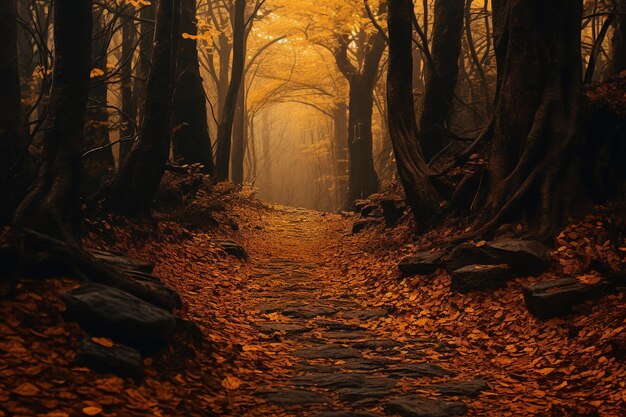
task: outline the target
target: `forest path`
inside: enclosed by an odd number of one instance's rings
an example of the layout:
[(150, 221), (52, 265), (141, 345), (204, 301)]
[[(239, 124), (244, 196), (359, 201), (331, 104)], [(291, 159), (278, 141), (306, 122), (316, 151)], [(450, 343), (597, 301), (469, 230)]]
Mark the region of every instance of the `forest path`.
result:
[(335, 215), (290, 208), (272, 209), (271, 217), (247, 236), (246, 246), (251, 257), (237, 274), (242, 283), (240, 290), (226, 296), (223, 303), (239, 306), (225, 314), (223, 334), (226, 338), (239, 341), (240, 356), (223, 364), (228, 370), (222, 383), (226, 399), (212, 408), (216, 415), (243, 416), (290, 416), (359, 417), (391, 414), (440, 417), (462, 415), (467, 409), (462, 401), (443, 400), (439, 395), (475, 395), (485, 388), (483, 380), (453, 381), (454, 372), (424, 360), (420, 353), (426, 349), (444, 352), (449, 350), (445, 341), (426, 338), (389, 337), (375, 330), (380, 322), (391, 317), (391, 310), (383, 306), (374, 306), (359, 282), (348, 279), (342, 267), (347, 262), (359, 264), (360, 255), (357, 248), (347, 246), (346, 238), (349, 222)]

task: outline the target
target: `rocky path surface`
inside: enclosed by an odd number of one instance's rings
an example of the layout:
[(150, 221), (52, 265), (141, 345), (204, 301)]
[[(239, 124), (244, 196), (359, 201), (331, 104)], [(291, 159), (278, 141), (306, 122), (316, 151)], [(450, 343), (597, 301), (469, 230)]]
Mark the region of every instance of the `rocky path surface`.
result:
[[(275, 218), (273, 223), (253, 235), (247, 246), (252, 252), (249, 262), (251, 267), (244, 292), (240, 294), (241, 310), (249, 324), (258, 331), (258, 338), (252, 337), (243, 347), (244, 352), (261, 352), (268, 354), (263, 362), (268, 374), (262, 376), (256, 375), (242, 384), (226, 382), (232, 403), (219, 414), (259, 416), (280, 415), (334, 417), (351, 417), (386, 415), (440, 417), (465, 415), (468, 409), (462, 398), (477, 396), (488, 388), (484, 381), (458, 378), (454, 370), (423, 359), (421, 354), (427, 349), (439, 351), (443, 356), (453, 353), (445, 341), (416, 337), (391, 338), (375, 330), (378, 322), (394, 318), (391, 309), (385, 306), (374, 306), (333, 260), (340, 248), (342, 230), (324, 229), (321, 214), (286, 208), (282, 216)], [(359, 259), (355, 252), (354, 261)], [(338, 242), (337, 246), (328, 242)]]

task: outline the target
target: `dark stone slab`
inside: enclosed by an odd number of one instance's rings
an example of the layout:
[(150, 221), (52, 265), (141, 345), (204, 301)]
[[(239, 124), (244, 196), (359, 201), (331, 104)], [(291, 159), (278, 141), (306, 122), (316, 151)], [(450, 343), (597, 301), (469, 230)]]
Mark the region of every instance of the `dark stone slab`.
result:
[(64, 316), (68, 321), (76, 321), (92, 335), (109, 337), (115, 341), (132, 347), (142, 352), (148, 352), (157, 350), (167, 345), (172, 339), (176, 330), (176, 321), (173, 315), (165, 310), (154, 306), (140, 299), (122, 291), (113, 288), (95, 284), (89, 284), (61, 295), (67, 307)]
[(417, 395), (409, 395), (392, 399), (386, 406), (386, 410), (391, 413), (396, 413), (403, 417), (448, 417), (465, 415), (467, 412), (467, 406), (461, 402), (454, 402), (428, 398)]
[(340, 359), (359, 358), (362, 356), (360, 351), (353, 348), (343, 346), (339, 344), (329, 344), (325, 345), (300, 349), (295, 352), (295, 356), (306, 359)]
[(316, 387), (332, 389), (366, 388), (371, 389), (390, 390), (396, 385), (396, 381), (392, 379), (381, 377), (368, 377), (358, 373), (336, 373), (334, 374), (312, 374), (301, 376), (297, 376), (290, 379), (290, 384), (301, 387), (316, 386)]
[(338, 310), (331, 306), (319, 304), (306, 304), (303, 302), (298, 303), (290, 301), (286, 302), (277, 301), (275, 302), (264, 302), (259, 305), (259, 309), (264, 313), (268, 313), (279, 312), (288, 317), (305, 319), (309, 319), (321, 316), (330, 316), (336, 314)]
[(400, 342), (392, 340), (382, 339), (384, 340), (377, 340), (368, 340), (360, 342), (352, 343), (351, 346), (357, 349), (366, 350), (390, 350), (399, 347), (404, 346), (404, 344)]
[(606, 291), (606, 287), (602, 284), (591, 285), (583, 284), (576, 278), (566, 278), (562, 279), (554, 280), (540, 282), (524, 288), (523, 292), (525, 303), (530, 313), (541, 319), (547, 319), (566, 315), (570, 314), (575, 306), (589, 300), (603, 295)]
[(315, 415), (315, 417), (381, 417), (378, 415), (366, 412), (352, 411), (326, 411)]
[(352, 234), (357, 234), (366, 229), (370, 228), (375, 227), (382, 224), (382, 220), (377, 218), (366, 218), (364, 219), (360, 219), (356, 221), (353, 225), (352, 230)]
[(437, 268), (441, 265), (443, 256), (445, 255), (445, 251), (430, 251), (426, 252), (419, 252), (413, 255), (404, 258), (400, 261), (399, 268), (401, 272), (405, 275), (426, 274), (430, 274), (435, 272)]
[(353, 388), (342, 390), (340, 394), (340, 401), (354, 407), (366, 407), (380, 403), (381, 399), (390, 395), (390, 391), (388, 389), (380, 388), (372, 388), (368, 387), (362, 388)]
[(437, 365), (422, 363), (405, 363), (391, 366), (386, 369), (386, 373), (391, 376), (400, 377), (432, 377), (455, 376), (455, 372), (443, 368)]
[(488, 265), (498, 263), (496, 258), (492, 255), (486, 252), (483, 247), (478, 247), (474, 244), (465, 243), (457, 246), (445, 257), (445, 266), (449, 273), (469, 265), (479, 264)]
[(98, 261), (112, 265), (117, 268), (123, 270), (132, 270), (149, 274), (153, 272), (154, 264), (144, 261), (130, 258), (120, 253), (115, 253), (94, 249), (88, 250)]
[(285, 389), (271, 392), (263, 392), (256, 394), (260, 397), (266, 400), (266, 401), (285, 406), (290, 405), (326, 404), (331, 403), (331, 399), (319, 392), (315, 392), (311, 391), (294, 389)]
[(372, 359), (351, 360), (346, 362), (343, 366), (346, 370), (361, 371), (374, 371), (381, 370), (385, 369), (388, 365), (398, 363), (398, 361), (387, 358), (370, 358)]
[(489, 252), (497, 261), (497, 263), (505, 263), (510, 266), (514, 274), (517, 276), (538, 275), (546, 271), (550, 265), (550, 261), (549, 248), (538, 241), (514, 239), (498, 239), (487, 244), (485, 250)]
[(361, 326), (353, 324), (327, 320), (316, 320), (315, 325), (316, 323), (317, 327), (330, 329), (328, 330), (333, 331), (342, 331), (353, 332), (366, 331), (367, 329)]
[(298, 362), (300, 363), (293, 364), (290, 369), (300, 372), (315, 373), (319, 374), (326, 373), (336, 373), (342, 371), (341, 367), (329, 365), (322, 365), (313, 363), (303, 362)]
[(341, 314), (343, 318), (349, 319), (353, 319), (368, 320), (375, 319), (387, 316), (389, 314), (389, 310), (385, 308), (377, 308), (373, 309), (367, 309), (359, 310), (343, 311)]
[(433, 389), (444, 395), (469, 396), (472, 397), (479, 395), (481, 392), (490, 389), (484, 380), (469, 380), (465, 381), (451, 381), (436, 383), (427, 387)]
[(125, 378), (131, 378), (139, 381), (142, 377), (143, 362), (141, 354), (134, 349), (121, 345), (117, 344), (112, 347), (105, 347), (86, 339), (77, 352), (75, 360), (75, 365), (86, 367), (97, 373), (113, 374)]
[(456, 270), (451, 275), (451, 279), (452, 289), (461, 293), (467, 293), (476, 290), (482, 290), (500, 288), (506, 285), (507, 281), (513, 278), (509, 265), (503, 264), (497, 265), (469, 265)]
[(365, 331), (328, 331), (323, 333), (323, 337), (328, 339), (345, 340), (358, 340), (367, 338), (372, 337), (372, 333)]
[(295, 324), (274, 322), (265, 322), (267, 323), (256, 324), (260, 332), (268, 334), (272, 334), (277, 332), (284, 333), (288, 335), (307, 333), (312, 329), (306, 327)]
[(236, 257), (240, 259), (247, 259), (247, 254), (244, 248), (239, 244), (231, 240), (218, 240), (216, 243), (218, 247), (228, 254)]

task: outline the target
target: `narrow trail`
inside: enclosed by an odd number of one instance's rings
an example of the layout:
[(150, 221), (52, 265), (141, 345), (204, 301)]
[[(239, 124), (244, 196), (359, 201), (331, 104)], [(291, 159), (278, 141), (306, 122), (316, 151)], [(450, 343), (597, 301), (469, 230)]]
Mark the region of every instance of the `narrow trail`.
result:
[[(243, 380), (227, 377), (222, 385), (227, 388), (227, 401), (213, 411), (218, 415), (247, 416), (374, 416), (397, 412), (409, 416), (460, 416), (467, 408), (462, 402), (418, 395), (420, 386), (440, 382), (436, 390), (449, 395), (476, 395), (486, 387), (481, 380), (451, 382), (455, 373), (434, 363), (425, 362), (420, 355), (420, 350), (431, 349), (446, 353), (447, 347), (444, 341), (425, 338), (390, 338), (376, 330), (379, 321), (388, 318), (391, 310), (383, 306), (374, 306), (357, 283), (348, 279), (337, 260), (341, 251), (346, 230), (335, 216), (303, 210), (284, 208), (275, 212), (265, 227), (250, 234), (246, 243), (250, 256), (247, 267), (238, 272), (245, 275), (242, 292), (236, 292), (227, 303), (240, 305), (235, 311), (241, 317), (228, 317), (228, 322), (239, 326), (226, 326), (225, 331), (235, 339), (242, 339), (242, 355), (236, 362)], [(343, 252), (342, 257), (350, 256), (349, 262), (359, 262), (359, 254)], [(333, 217), (332, 221), (324, 222), (327, 216)], [(396, 399), (407, 394), (415, 395)]]

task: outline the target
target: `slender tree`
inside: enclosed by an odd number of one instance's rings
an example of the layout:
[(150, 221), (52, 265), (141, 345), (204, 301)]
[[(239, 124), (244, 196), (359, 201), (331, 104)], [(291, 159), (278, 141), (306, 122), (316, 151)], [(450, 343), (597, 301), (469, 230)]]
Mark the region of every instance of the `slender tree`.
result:
[(138, 138), (112, 185), (107, 203), (110, 209), (119, 213), (134, 216), (149, 215), (153, 200), (164, 172), (170, 149), (170, 123), (176, 44), (179, 35), (177, 20), (178, 0), (161, 0), (158, 2), (157, 19), (155, 33), (155, 43), (152, 60), (152, 65), (148, 78), (144, 115)]
[(615, 15), (612, 22), (613, 28), (613, 33), (611, 41), (611, 47), (612, 53), (607, 70), (607, 75), (612, 76), (626, 70), (626, 2), (623, 0), (614, 0), (614, 11)]
[(389, 62), (387, 83), (388, 125), (396, 159), (400, 178), (404, 187), (407, 200), (412, 210), (418, 231), (423, 231), (431, 226), (439, 210), (439, 199), (436, 190), (429, 179), (430, 171), (425, 161), (419, 145), (414, 108), (414, 100), (411, 88), (413, 82), (412, 27), (413, 4), (411, 0), (390, 0), (388, 16), (389, 40)]
[(172, 136), (174, 156), (181, 159), (183, 163), (188, 164), (199, 163), (203, 165), (203, 172), (210, 174), (214, 174), (214, 163), (208, 129), (206, 97), (202, 79), (200, 73), (197, 45), (196, 7), (196, 0), (181, 0), (180, 32), (179, 49), (177, 58), (176, 81), (172, 118)]
[(136, 30), (134, 22), (130, 19), (122, 24), (122, 35), (121, 54), (122, 58), (120, 96), (121, 94), (121, 107), (123, 120), (120, 127), (120, 137), (121, 141), (118, 161), (121, 165), (132, 148), (132, 140), (137, 132), (136, 125), (137, 107), (133, 95), (133, 76), (132, 71), (133, 57), (135, 50), (135, 38)]
[(216, 169), (216, 175), (219, 180), (227, 180), (229, 176), (231, 152), (231, 139), (239, 90), (241, 86), (244, 72), (245, 60), (245, 48), (246, 26), (245, 16), (246, 0), (235, 0), (232, 28), (233, 28), (233, 52), (231, 76), (230, 81), (218, 127), (217, 140)]
[(83, 143), (85, 112), (89, 89), (92, 18), (92, 2), (87, 0), (78, 2), (71, 0), (55, 0), (53, 4), (54, 10), (54, 38), (55, 54), (54, 71), (40, 167), (35, 185), (18, 208), (15, 215), (14, 224), (17, 230), (28, 228), (65, 241), (75, 242), (74, 221), (78, 218), (81, 169), (81, 157)]
[(435, 1), (433, 36), (431, 51), (431, 66), (426, 83), (423, 107), (419, 123), (420, 141), (424, 156), (428, 162), (442, 150), (449, 141), (448, 136), (448, 120), (451, 111), (457, 80), (459, 66), (458, 65), (461, 49), (461, 38), (463, 27), (465, 4), (465, 0)]

